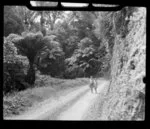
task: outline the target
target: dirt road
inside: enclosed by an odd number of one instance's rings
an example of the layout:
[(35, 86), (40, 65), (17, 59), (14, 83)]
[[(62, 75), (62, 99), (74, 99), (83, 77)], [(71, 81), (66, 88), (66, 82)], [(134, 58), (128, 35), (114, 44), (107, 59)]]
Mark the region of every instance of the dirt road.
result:
[(17, 116), (12, 118), (7, 118), (5, 119), (22, 120), (94, 120), (98, 119), (99, 116), (97, 116), (99, 113), (101, 109), (100, 108), (100, 103), (103, 96), (103, 89), (107, 86), (109, 82), (103, 79), (98, 81), (98, 93), (92, 93), (87, 85), (85, 86), (80, 87), (67, 93), (65, 92), (62, 96), (58, 98), (54, 98), (53, 100), (47, 100), (41, 103), (40, 104), (40, 105), (33, 109), (29, 111), (22, 115)]

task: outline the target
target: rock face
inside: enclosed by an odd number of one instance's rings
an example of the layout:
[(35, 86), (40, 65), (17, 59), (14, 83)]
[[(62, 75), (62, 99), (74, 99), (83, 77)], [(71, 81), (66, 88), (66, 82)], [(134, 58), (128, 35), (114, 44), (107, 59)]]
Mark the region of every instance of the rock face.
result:
[(145, 76), (146, 67), (145, 69), (146, 55), (146, 8), (140, 7), (137, 11), (133, 12), (132, 16), (130, 16), (128, 20), (129, 20), (128, 29), (129, 27), (129, 33), (123, 38), (119, 36), (116, 36), (115, 43), (113, 49), (113, 55), (111, 65), (111, 74), (112, 80), (110, 85), (108, 94), (103, 109), (102, 118), (100, 119), (107, 120), (144, 120), (145, 118), (145, 82), (144, 84), (143, 79)]

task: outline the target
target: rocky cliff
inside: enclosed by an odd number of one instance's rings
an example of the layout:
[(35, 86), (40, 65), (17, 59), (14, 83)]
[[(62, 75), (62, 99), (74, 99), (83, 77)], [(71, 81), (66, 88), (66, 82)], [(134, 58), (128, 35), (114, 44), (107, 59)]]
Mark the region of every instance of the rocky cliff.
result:
[(107, 98), (105, 101), (103, 109), (102, 118), (104, 120), (144, 120), (145, 118), (145, 83), (142, 81), (145, 76), (146, 51), (146, 8), (142, 7), (141, 7), (132, 13), (132, 15), (127, 19), (125, 20), (129, 20), (128, 26), (129, 33), (124, 37), (122, 37), (118, 35), (115, 37), (115, 43), (113, 49), (113, 55), (111, 63), (111, 78), (112, 76), (111, 82), (107, 96)]

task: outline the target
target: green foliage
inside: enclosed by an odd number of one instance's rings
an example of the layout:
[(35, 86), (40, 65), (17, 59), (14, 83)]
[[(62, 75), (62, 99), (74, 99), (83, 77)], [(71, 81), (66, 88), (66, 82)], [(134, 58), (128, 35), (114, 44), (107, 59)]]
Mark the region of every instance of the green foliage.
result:
[(52, 36), (45, 36), (43, 39), (44, 44), (45, 42), (45, 46), (41, 52), (38, 57), (39, 57), (39, 64), (38, 68), (40, 69), (42, 73), (51, 75), (52, 76), (56, 76), (62, 72), (63, 68), (63, 64), (64, 52), (63, 52), (61, 47), (59, 43), (60, 42), (58, 42), (54, 40), (57, 37), (54, 35), (50, 35)]
[(79, 49), (84, 50), (84, 49), (93, 45), (93, 43), (91, 39), (87, 37), (83, 38), (85, 39), (82, 39), (78, 45)]
[[(9, 39), (10, 37), (17, 48), (17, 53), (27, 57), (29, 62), (29, 67), (27, 74), (27, 80), (30, 84), (34, 84), (35, 78), (35, 70), (38, 69), (42, 74), (46, 74), (50, 75), (54, 77), (62, 77), (71, 78), (87, 76), (94, 75), (107, 70), (109, 62), (111, 57), (111, 51), (113, 47), (114, 39), (114, 22), (113, 24), (114, 12), (87, 12), (85, 11), (81, 12), (77, 11), (73, 12), (71, 11), (67, 12), (53, 11), (47, 12), (49, 11), (42, 11), (37, 12), (31, 11), (26, 8), (22, 8), (16, 7), (15, 9), (17, 13), (16, 14), (22, 18), (25, 23), (23, 22), (24, 27), (26, 31), (21, 34), (23, 35), (9, 35)], [(35, 21), (38, 19), (37, 23)], [(37, 32), (39, 30), (42, 32)]]
[(104, 38), (108, 38), (108, 36), (110, 36), (109, 32), (110, 32), (113, 26), (112, 27), (113, 23), (113, 14), (115, 13), (111, 12), (100, 12), (99, 11), (98, 16), (95, 20), (94, 22), (95, 30), (94, 31), (97, 37), (103, 39)]
[(30, 84), (34, 84), (35, 78), (35, 69), (34, 64), (36, 64), (36, 57), (39, 52), (44, 46), (43, 39), (43, 35), (40, 33), (23, 33), (22, 36), (21, 36), (18, 38), (14, 38), (13, 41), (17, 47), (19, 51), (18, 52), (23, 55), (27, 57), (29, 61), (29, 67), (30, 65), (26, 79), (26, 81)]
[[(109, 61), (105, 60), (107, 59), (107, 54), (108, 56), (111, 48), (113, 48), (109, 45), (113, 42), (112, 28), (113, 30), (113, 22), (112, 24), (113, 13), (108, 13), (110, 12), (104, 13), (105, 12), (95, 14), (91, 12), (92, 13), (86, 12), (76, 12), (75, 20), (72, 20), (71, 25), (73, 25), (73, 28), (75, 28), (77, 37), (78, 37), (78, 42), (76, 42), (78, 46), (78, 48), (74, 49), (74, 51), (73, 55), (65, 60), (66, 66), (66, 74), (70, 75), (72, 77), (76, 77), (81, 76), (77, 74), (80, 73), (82, 77), (83, 76), (88, 76), (97, 74), (108, 70), (108, 63), (110, 60), (111, 56), (109, 56)], [(92, 18), (92, 19), (89, 18), (93, 17)]]
[(21, 34), (21, 32), (25, 31), (24, 30), (23, 24), (21, 19), (16, 13), (13, 6), (4, 6), (4, 36), (8, 36), (10, 33), (14, 33)]
[(71, 57), (74, 51), (77, 47), (77, 43), (79, 42), (79, 39), (76, 33), (75, 27), (74, 29), (72, 25), (68, 23), (70, 21), (64, 21), (60, 24), (59, 24), (55, 31), (55, 35), (57, 35), (57, 40), (60, 44), (62, 48), (65, 55), (65, 58), (67, 58)]
[(5, 38), (4, 36), (3, 53), (3, 57), (4, 55), (3, 62), (4, 65), (3, 70), (3, 90), (4, 94), (9, 92), (11, 91), (18, 90), (22, 90), (26, 88), (25, 85), (22, 84), (24, 81), (25, 76), (27, 67), (28, 65), (28, 61), (26, 57), (19, 55), (18, 56), (17, 49), (12, 42), (12, 37), (17, 35), (12, 34)]
[(74, 73), (74, 77), (83, 76), (83, 75), (85, 76), (89, 76), (91, 74), (96, 74), (93, 72), (97, 72), (92, 69), (94, 68), (96, 63), (93, 61), (91, 60), (94, 59), (96, 60), (96, 53), (94, 48), (90, 47), (87, 47), (83, 49), (79, 49), (75, 51), (74, 55), (70, 58), (66, 59), (66, 63), (68, 66), (68, 70), (66, 71), (72, 72)]

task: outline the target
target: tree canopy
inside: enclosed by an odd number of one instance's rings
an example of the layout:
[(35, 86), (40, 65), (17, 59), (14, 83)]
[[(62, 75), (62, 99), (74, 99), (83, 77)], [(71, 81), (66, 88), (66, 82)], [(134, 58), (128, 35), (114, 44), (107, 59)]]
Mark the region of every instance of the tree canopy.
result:
[[(91, 75), (95, 76), (99, 76), (103, 75), (110, 70), (110, 62), (112, 54), (113, 46), (115, 39), (116, 34), (124, 36), (125, 32), (128, 32), (127, 28), (128, 22), (127, 20), (120, 21), (123, 17), (125, 20), (127, 16), (128, 17), (134, 12), (134, 8), (125, 8), (119, 12), (114, 12), (74, 11), (30, 11), (27, 7), (21, 6), (5, 6), (4, 9), (4, 62), (5, 64), (11, 62), (12, 66), (16, 63), (15, 60), (19, 60), (21, 62), (25, 57), (28, 62), (28, 69), (25, 76), (25, 81), (34, 86), (35, 78), (35, 74), (38, 69), (42, 74), (46, 74), (50, 76), (64, 78), (88, 77)], [(42, 4), (37, 2), (37, 6)], [(130, 9), (130, 12), (126, 11)], [(123, 32), (120, 30), (125, 30)]]

